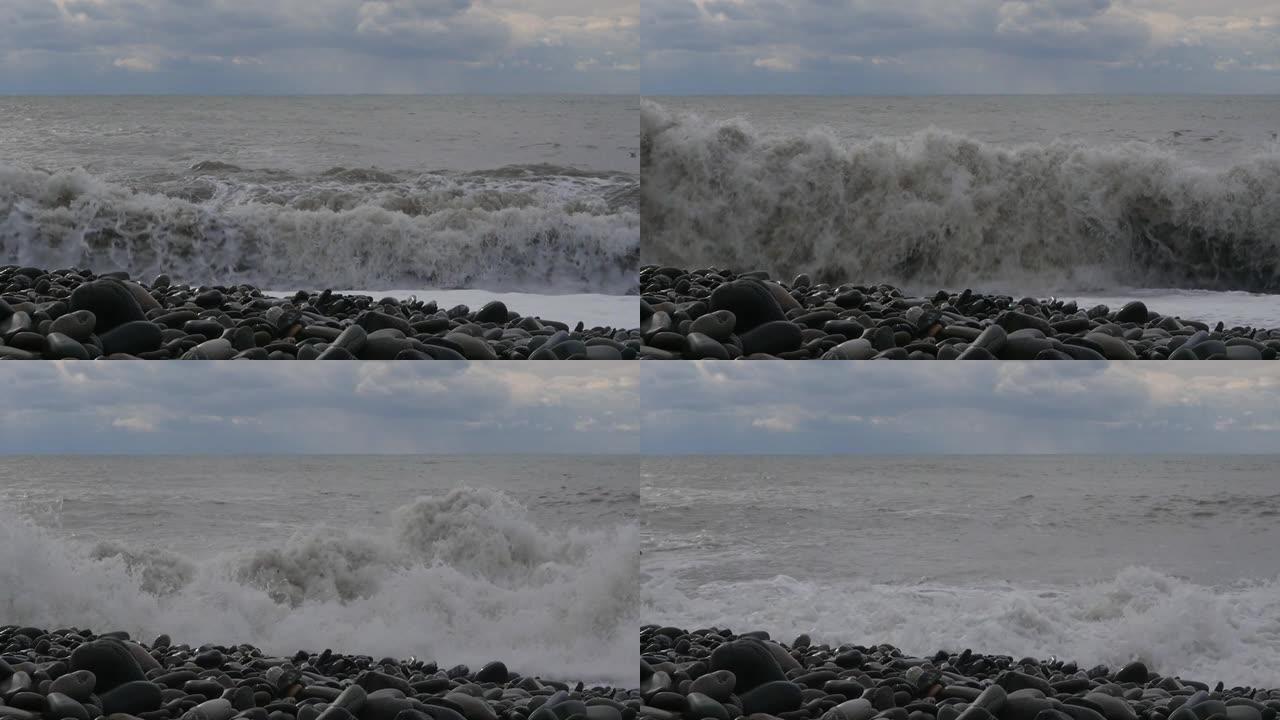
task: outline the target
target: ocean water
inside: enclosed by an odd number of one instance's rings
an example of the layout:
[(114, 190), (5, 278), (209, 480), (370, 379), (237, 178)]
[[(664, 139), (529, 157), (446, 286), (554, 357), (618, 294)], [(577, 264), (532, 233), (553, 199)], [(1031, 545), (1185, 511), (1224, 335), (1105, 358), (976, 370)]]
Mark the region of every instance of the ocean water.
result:
[(478, 665), (497, 658), (523, 673), (586, 682), (634, 683), (638, 539), (634, 460), (608, 457), (475, 457), (401, 456), (207, 457), (8, 457), (0, 468), (0, 613), (6, 623), (128, 631), (147, 640), (162, 632), (188, 644), (248, 642), (278, 654), (328, 647), (345, 652)]
[(1091, 456), (767, 457), (648, 458), (642, 462), (642, 615), (646, 622), (767, 630), (786, 641), (805, 631), (824, 641), (869, 644), (888, 642), (919, 655), (945, 648), (1112, 664), (1140, 658), (1162, 673), (1231, 685), (1273, 683), (1280, 660), (1280, 507), (1276, 456), (1118, 457)]
[(786, 278), (803, 271), (827, 281), (893, 282), (919, 292), (963, 287), (1031, 296), (1125, 296), (1144, 291), (1154, 308), (1199, 289), (1193, 301), (1203, 318), (1246, 321), (1260, 317), (1280, 326), (1280, 308), (1271, 296), (1280, 286), (1280, 96), (1022, 96), (901, 98), (763, 97), (655, 98), (641, 103), (642, 215), (645, 231), (641, 262), (767, 270)]
[(322, 288), (524, 291), (541, 295), (580, 293), (622, 295), (636, 288), (639, 246), (638, 175), (635, 97), (591, 96), (542, 97), (364, 96), (356, 97), (0, 97), (0, 263), (126, 271), (147, 280), (161, 271), (192, 285), (250, 283), (269, 289)]

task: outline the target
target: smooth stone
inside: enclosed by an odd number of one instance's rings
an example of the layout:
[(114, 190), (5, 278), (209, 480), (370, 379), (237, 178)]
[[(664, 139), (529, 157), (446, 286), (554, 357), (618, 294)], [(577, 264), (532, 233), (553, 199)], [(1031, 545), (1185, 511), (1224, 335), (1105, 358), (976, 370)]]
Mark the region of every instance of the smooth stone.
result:
[(730, 670), (736, 678), (735, 692), (741, 694), (767, 682), (786, 680), (782, 670), (772, 653), (761, 641), (750, 638), (741, 638), (720, 644), (711, 653), (709, 667), (713, 670)]
[(398, 690), (383, 689), (369, 694), (361, 710), (356, 715), (359, 720), (394, 720), (403, 710), (412, 709), (413, 705), (411, 701), (401, 696)]
[(803, 337), (800, 327), (789, 321), (782, 320), (766, 322), (741, 335), (743, 353), (748, 355), (756, 353), (765, 353), (775, 355), (797, 349), (803, 344)]
[(50, 693), (61, 693), (81, 703), (89, 701), (90, 697), (94, 692), (96, 681), (94, 674), (87, 670), (76, 670), (61, 675), (52, 681), (49, 688)]
[(121, 685), (101, 695), (102, 710), (104, 714), (123, 713), (134, 715), (159, 709), (163, 701), (160, 687), (153, 682), (145, 681), (132, 681)]
[(1085, 339), (1096, 344), (1102, 348), (1102, 353), (1106, 359), (1115, 360), (1136, 360), (1137, 356), (1127, 341), (1103, 332), (1093, 332), (1085, 335)]
[(1092, 692), (1085, 695), (1083, 699), (1101, 708), (1104, 716), (1109, 720), (1137, 720), (1137, 715), (1129, 704), (1125, 700), (1100, 692)]
[[(1149, 673), (1145, 664), (1137, 661), (1127, 664), (1114, 674), (1113, 680), (1118, 683), (1146, 683)], [(1124, 307), (1129, 309), (1129, 304)], [(1145, 306), (1142, 308), (1145, 313)], [(1131, 306), (1136, 303), (1130, 303)]]
[(45, 356), (51, 359), (67, 359), (86, 360), (90, 359), (88, 352), (79, 342), (64, 334), (53, 332), (45, 337), (46, 347)]
[(1004, 327), (997, 324), (986, 326), (974, 342), (970, 344), (971, 348), (982, 348), (994, 355), (998, 354), (1003, 347), (1007, 339), (1007, 333)]
[(1034, 329), (1046, 336), (1053, 335), (1053, 329), (1049, 322), (1038, 316), (1012, 310), (1001, 313), (996, 320), (996, 324), (1008, 332), (1012, 332), (1024, 329)]
[(487, 303), (475, 314), (475, 321), (479, 323), (494, 323), (503, 324), (507, 322), (509, 317), (509, 313), (507, 308), (503, 302), (495, 300)]
[(66, 313), (53, 320), (49, 329), (51, 333), (60, 333), (80, 343), (88, 340), (94, 332), (97, 320), (94, 314), (86, 309)]
[(216, 289), (211, 289), (197, 293), (193, 300), (196, 305), (205, 309), (215, 309), (220, 307), (225, 303), (225, 298), (222, 292)]
[(1126, 304), (1116, 313), (1115, 320), (1118, 323), (1146, 323), (1149, 319), (1149, 312), (1143, 301), (1135, 300)]
[(736, 684), (736, 677), (730, 670), (718, 670), (706, 673), (693, 680), (690, 686), (690, 691), (700, 693), (720, 703), (727, 702), (733, 694)]
[(759, 713), (774, 715), (799, 709), (803, 701), (801, 687), (792, 682), (781, 680), (764, 683), (742, 694), (741, 698), (743, 712), (748, 715)]
[(363, 347), (367, 339), (367, 331), (358, 325), (352, 325), (345, 328), (339, 335), (330, 345), (330, 347), (336, 347), (344, 349), (353, 355), (358, 353)]
[(124, 353), (134, 355), (159, 349), (162, 344), (162, 332), (159, 326), (149, 321), (130, 321), (117, 326), (111, 330), (100, 335), (104, 354)]
[(0, 338), (7, 338), (19, 333), (29, 331), (34, 327), (34, 322), (30, 314), (24, 311), (16, 311), (4, 320), (0, 320)]
[(862, 338), (856, 338), (842, 343), (824, 353), (822, 360), (869, 360), (876, 355), (876, 351), (869, 340)]
[(90, 714), (81, 703), (66, 695), (56, 692), (51, 692), (45, 697), (46, 707), (45, 717), (56, 719), (90, 720)]
[(843, 702), (837, 705), (834, 709), (844, 720), (871, 720), (878, 712), (869, 700), (860, 697)]
[(458, 692), (452, 692), (445, 695), (444, 699), (458, 706), (467, 720), (499, 720), (497, 716), (487, 702), (467, 694)]
[(110, 638), (99, 638), (79, 645), (70, 655), (68, 665), (71, 670), (89, 670), (96, 678), (95, 692), (101, 694), (127, 682), (142, 680), (146, 679), (137, 661), (122, 641)]
[(100, 278), (80, 285), (70, 295), (69, 306), (72, 311), (87, 310), (93, 313), (96, 319), (95, 332), (101, 334), (126, 322), (147, 320), (137, 301), (127, 287), (120, 281), (108, 278)]
[(730, 339), (736, 326), (736, 317), (730, 310), (717, 310), (702, 315), (692, 321), (689, 329), (691, 333), (700, 333), (718, 342), (722, 343)]
[(445, 339), (460, 347), (465, 358), (469, 360), (495, 360), (499, 358), (488, 343), (484, 340), (465, 333), (455, 332), (446, 335)]
[(229, 360), (237, 353), (231, 343), (224, 338), (216, 338), (199, 344), (183, 355), (181, 359), (186, 360)]
[(709, 299), (710, 311), (729, 310), (736, 319), (735, 332), (744, 333), (764, 323), (786, 319), (780, 305), (771, 290), (761, 281), (749, 278), (740, 278), (720, 285), (713, 290)]
[(331, 705), (342, 708), (356, 714), (363, 706), (367, 698), (367, 693), (365, 689), (359, 685), (354, 684), (348, 686), (342, 690)]
[(235, 715), (235, 710), (230, 701), (223, 698), (211, 699), (197, 705), (182, 716), (182, 720), (229, 720)]

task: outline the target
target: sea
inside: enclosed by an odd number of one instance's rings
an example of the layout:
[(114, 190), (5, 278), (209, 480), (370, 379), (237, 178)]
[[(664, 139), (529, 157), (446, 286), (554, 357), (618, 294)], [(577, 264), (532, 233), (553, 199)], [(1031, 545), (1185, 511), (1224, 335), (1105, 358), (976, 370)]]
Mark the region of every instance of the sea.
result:
[(575, 323), (583, 307), (604, 307), (616, 326), (634, 326), (636, 289), (640, 233), (636, 119), (639, 101), (633, 96), (9, 97), (0, 102), (0, 264), (88, 268), (98, 272), (125, 271), (147, 281), (161, 272), (189, 284), (252, 284), (267, 290), (330, 289), (436, 298), (446, 308), (455, 302), (454, 289), (522, 293), (512, 310)]
[(829, 282), (892, 283), (919, 293), (970, 288), (1022, 296), (1071, 298), (1089, 304), (1141, 299), (1157, 312), (1236, 325), (1280, 327), (1280, 96), (1053, 96), (843, 97), (649, 97), (641, 102), (642, 219), (645, 233), (641, 263), (767, 271), (786, 280), (801, 272)]
[(642, 466), (642, 519), (641, 602), (644, 621), (695, 629), (714, 626), (738, 631), (765, 630), (787, 643), (803, 632), (828, 644), (892, 644), (911, 654), (930, 655), (941, 649), (1076, 660), (1083, 667), (1141, 659), (1158, 672), (1227, 685), (1274, 686), (1280, 655), (1280, 489), (1276, 482), (1280, 456), (1021, 456), (697, 456), (644, 459)]
[(147, 642), (162, 632), (190, 645), (252, 643), (270, 653), (291, 655), (300, 649), (435, 660), (443, 667), (502, 660), (515, 672), (566, 681), (633, 686), (637, 622), (638, 500), (633, 459), (595, 456), (68, 456), (8, 456), (0, 466), (0, 615), (5, 623), (49, 628), (75, 626), (101, 632), (122, 629)]

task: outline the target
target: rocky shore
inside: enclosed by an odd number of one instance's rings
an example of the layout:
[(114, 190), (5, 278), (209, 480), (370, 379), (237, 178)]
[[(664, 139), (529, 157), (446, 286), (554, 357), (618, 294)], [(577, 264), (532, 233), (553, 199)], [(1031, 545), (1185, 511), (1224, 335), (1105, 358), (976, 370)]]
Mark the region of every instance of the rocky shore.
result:
[(944, 651), (930, 657), (913, 657), (892, 646), (823, 645), (802, 635), (789, 644), (771, 641), (766, 632), (738, 634), (718, 629), (690, 630), (649, 625), (641, 630), (641, 716), (647, 720), (728, 720), (745, 717), (755, 720), (1054, 720), (1274, 720), (1280, 708), (1280, 690), (1238, 687), (1161, 675), (1136, 660), (1120, 667), (1080, 667), (1075, 662)]
[(273, 298), (250, 286), (198, 287), (176, 284), (162, 274), (147, 285), (120, 273), (101, 275), (74, 269), (47, 271), (33, 267), (0, 266), (0, 359), (314, 359), (413, 360), (568, 359), (619, 360), (636, 358), (641, 344), (636, 329), (570, 327), (564, 323), (519, 315), (497, 300), (474, 310), (463, 305), (446, 309), (433, 302), (322, 292), (299, 292), (289, 298)]
[(496, 660), (475, 671), (463, 665), (442, 669), (433, 662), (302, 651), (290, 657), (272, 657), (249, 645), (187, 647), (162, 636), (149, 645), (131, 641), (125, 633), (94, 634), (73, 629), (49, 630), (0, 626), (0, 720), (166, 720), (519, 720), (636, 720), (639, 704), (637, 690), (585, 686), (518, 675)]
[(789, 283), (772, 280), (763, 272), (737, 274), (720, 270), (644, 266), (641, 271), (641, 359), (953, 359), (1054, 360), (1215, 359), (1248, 360), (1275, 359), (1280, 351), (1280, 327), (1269, 329), (1216, 325), (1164, 315), (1136, 300), (1116, 309), (1101, 305), (1085, 308), (1069, 300), (1045, 300), (943, 290), (930, 297), (912, 297), (889, 285), (868, 286), (819, 284), (802, 274)]

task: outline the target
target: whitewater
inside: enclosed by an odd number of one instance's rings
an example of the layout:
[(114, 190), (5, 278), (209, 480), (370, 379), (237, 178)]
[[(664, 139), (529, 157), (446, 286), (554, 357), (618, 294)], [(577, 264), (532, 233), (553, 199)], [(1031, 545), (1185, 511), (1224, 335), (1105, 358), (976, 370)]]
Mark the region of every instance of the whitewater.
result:
[(1074, 660), (1084, 666), (1142, 661), (1157, 672), (1228, 685), (1273, 686), (1280, 655), (1280, 569), (1272, 552), (1280, 503), (1274, 489), (1274, 457), (997, 457), (676, 457), (644, 462), (641, 604), (643, 621), (688, 628), (713, 627), (767, 631), (782, 641), (807, 633), (824, 643), (890, 644), (921, 656), (948, 650)]
[(669, 98), (641, 103), (642, 218), (645, 234), (641, 263), (767, 271), (786, 278), (804, 272), (824, 282), (893, 283), (921, 292), (968, 287), (1019, 295), (1124, 296), (1142, 291), (1161, 299), (1196, 291), (1247, 293), (1199, 298), (1199, 305), (1236, 317), (1277, 317), (1275, 304), (1264, 296), (1280, 290), (1280, 146), (1276, 141), (1275, 98)]
[[(480, 665), (498, 658), (517, 671), (548, 678), (624, 685), (632, 681), (637, 610), (637, 543), (632, 490), (585, 480), (588, 462), (522, 459), (540, 480), (509, 483), (510, 490), (451, 484), (438, 476), (420, 482), (397, 473), (423, 464), (420, 458), (294, 460), (234, 459), (48, 458), (16, 461), (15, 467), (37, 466), (43, 487), (10, 482), (0, 516), (0, 612), (9, 624), (125, 631), (145, 640), (165, 632), (181, 643), (251, 643), (277, 655), (329, 647), (342, 652)], [(180, 491), (164, 487), (163, 474), (186, 462), (228, 472), (220, 493), (196, 492), (190, 510), (171, 510)], [(119, 499), (73, 476), (104, 465), (133, 471), (132, 490), (147, 484), (153, 491)], [(330, 487), (318, 496), (332, 511), (290, 507), (288, 497)], [(339, 489), (361, 465), (373, 466), (362, 494)], [(445, 462), (446, 467), (476, 466), (511, 471), (515, 461)], [(118, 503), (133, 510), (103, 519), (85, 507)], [(244, 486), (250, 461), (275, 477)], [(392, 498), (406, 484), (422, 487), (419, 497)], [(554, 511), (548, 494), (567, 496)], [(178, 471), (179, 484), (187, 484), (193, 473)]]
[(267, 291), (336, 289), (413, 291), (422, 296), (435, 291), (476, 290), (534, 295), (517, 311), (548, 315), (564, 306), (554, 296), (623, 296), (636, 291), (640, 233), (634, 99), (569, 97), (483, 98), (461, 97), (205, 98), (6, 98), (0, 101), (0, 120), (8, 130), (0, 140), (0, 264), (87, 268), (99, 273), (123, 271), (146, 281), (163, 272), (181, 283), (215, 285), (249, 284)]

